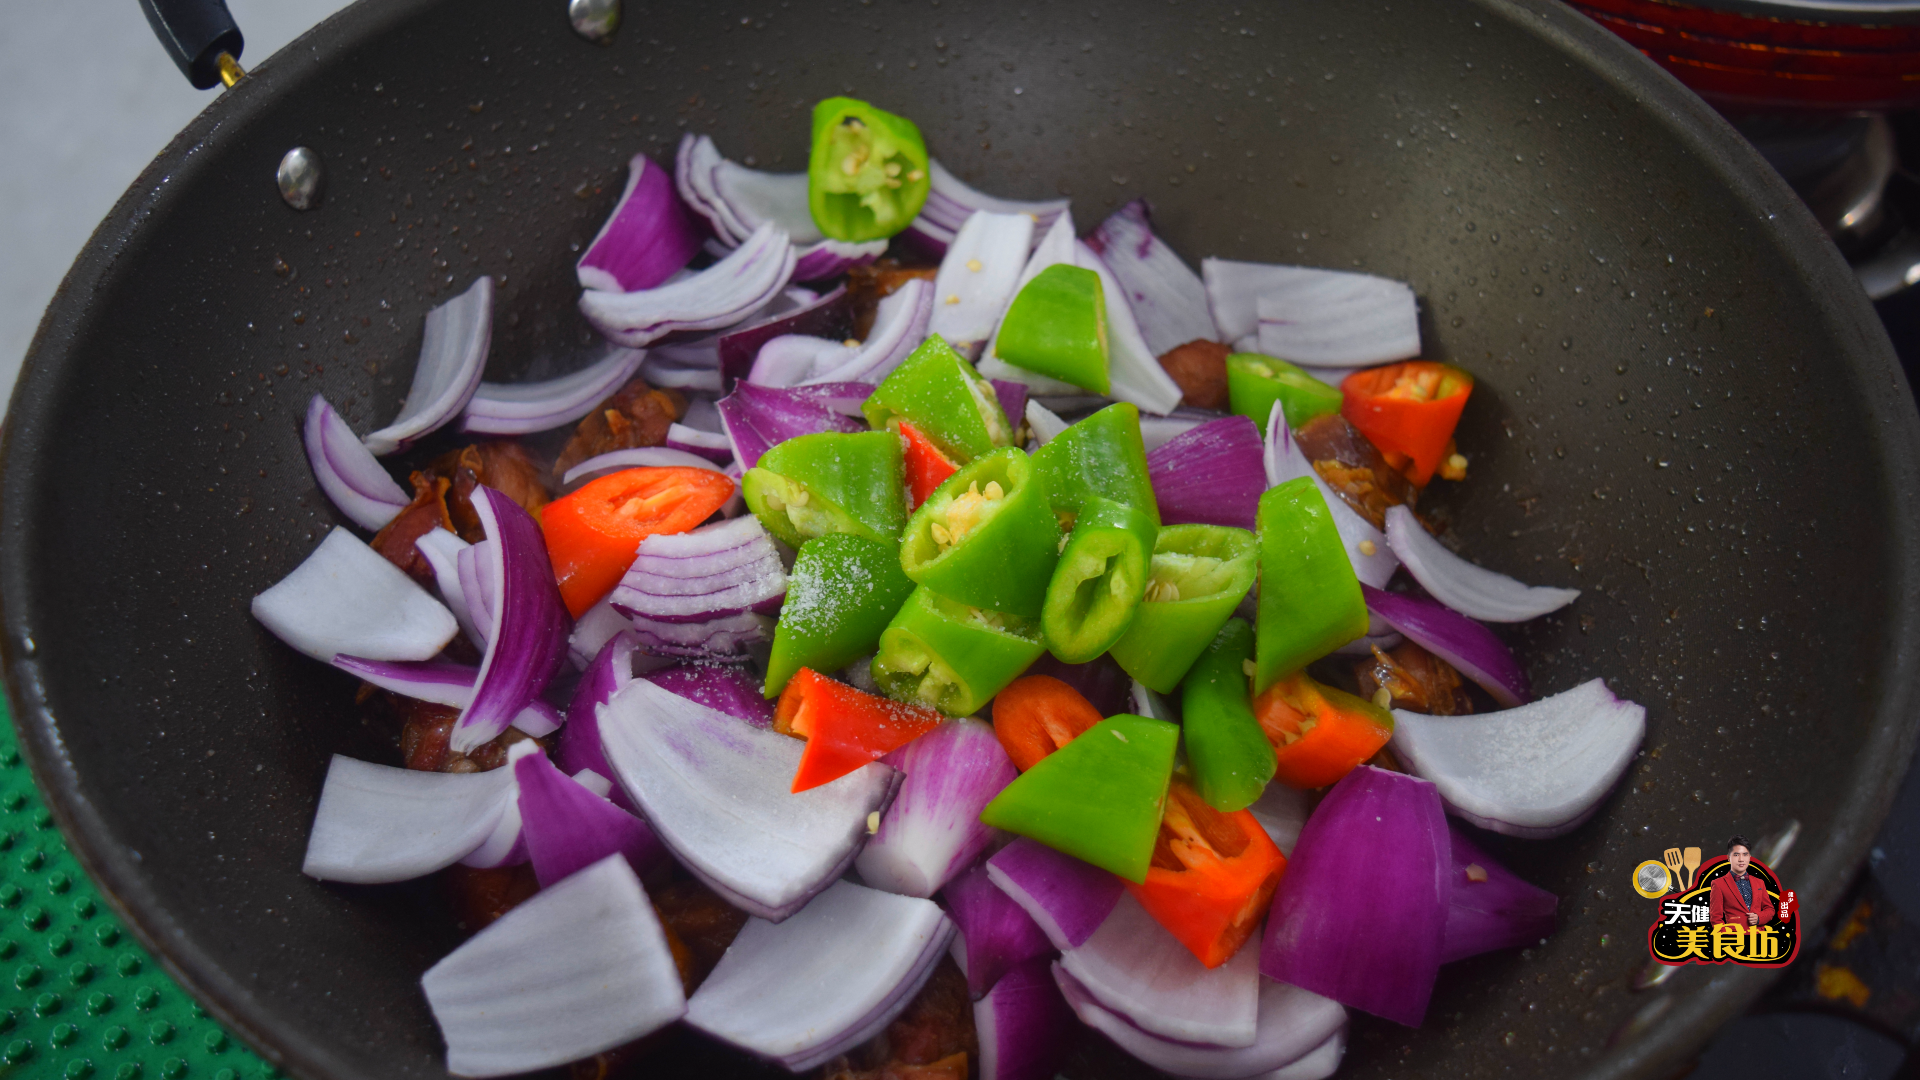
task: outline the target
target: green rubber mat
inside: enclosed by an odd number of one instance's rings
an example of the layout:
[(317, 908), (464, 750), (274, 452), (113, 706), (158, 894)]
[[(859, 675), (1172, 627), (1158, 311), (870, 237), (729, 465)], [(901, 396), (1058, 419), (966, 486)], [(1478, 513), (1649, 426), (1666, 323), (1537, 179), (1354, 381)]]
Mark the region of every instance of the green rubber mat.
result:
[(111, 911), (66, 846), (19, 753), (4, 701), (0, 701), (0, 1079), (53, 1078), (116, 1080), (257, 1080), (284, 1075), (234, 1039), (165, 973)]

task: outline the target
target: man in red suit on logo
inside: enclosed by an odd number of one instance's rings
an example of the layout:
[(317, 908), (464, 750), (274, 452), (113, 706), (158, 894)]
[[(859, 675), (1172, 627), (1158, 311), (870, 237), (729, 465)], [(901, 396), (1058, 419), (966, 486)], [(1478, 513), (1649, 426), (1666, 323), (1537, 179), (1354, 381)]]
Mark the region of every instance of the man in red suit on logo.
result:
[(1756, 875), (1748, 875), (1751, 853), (1744, 836), (1735, 836), (1728, 843), (1729, 872), (1714, 880), (1710, 888), (1711, 924), (1733, 923), (1749, 926), (1764, 925), (1771, 921), (1775, 913), (1775, 906), (1767, 892), (1765, 882)]

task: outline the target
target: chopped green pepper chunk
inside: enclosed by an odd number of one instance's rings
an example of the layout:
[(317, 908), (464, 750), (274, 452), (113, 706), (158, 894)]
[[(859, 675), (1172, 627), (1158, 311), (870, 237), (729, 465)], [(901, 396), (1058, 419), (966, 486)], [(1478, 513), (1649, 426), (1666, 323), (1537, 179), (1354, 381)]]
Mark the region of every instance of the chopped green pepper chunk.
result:
[(1045, 478), (1052, 507), (1061, 514), (1075, 514), (1087, 499), (1099, 496), (1144, 512), (1157, 527), (1160, 521), (1158, 505), (1149, 477), (1137, 406), (1125, 402), (1111, 405), (1067, 427), (1032, 456), (1035, 467)]
[(1296, 430), (1313, 418), (1340, 411), (1343, 399), (1340, 389), (1326, 384), (1287, 361), (1255, 353), (1236, 353), (1226, 358), (1230, 412), (1253, 419), (1265, 435), (1273, 404), (1278, 400), (1289, 428)]
[(850, 535), (835, 534), (816, 537), (801, 546), (788, 577), (788, 588), (776, 626), (764, 690), (766, 698), (776, 697), (801, 667), (830, 673), (875, 650), (886, 627), (916, 587), (900, 567), (897, 544)]
[(1159, 829), (1180, 729), (1172, 723), (1123, 713), (1096, 724), (1032, 766), (1001, 791), (980, 815), (983, 823), (1031, 838), (1139, 884), (1145, 881)]
[(1149, 557), (1159, 527), (1141, 510), (1094, 496), (1083, 503), (1054, 571), (1046, 594), (1041, 623), (1043, 636), (1052, 655), (1068, 664), (1088, 663), (1109, 649), (1128, 629), (1147, 587)]
[(768, 450), (742, 478), (742, 495), (767, 531), (795, 548), (815, 537), (841, 532), (882, 541), (897, 541), (907, 518), (901, 440), (892, 432), (829, 432), (792, 437)]
[(1007, 363), (1104, 395), (1110, 390), (1108, 329), (1104, 292), (1098, 274), (1084, 268), (1062, 263), (1047, 267), (1026, 284), (1015, 297), (999, 325), (994, 354)]
[(1044, 484), (1024, 452), (1010, 447), (998, 449), (964, 466), (935, 490), (908, 522), (901, 550), (901, 565), (912, 580), (962, 604), (1038, 619), (1059, 552), (1059, 528), (1048, 504)]
[(1230, 618), (1187, 674), (1182, 687), (1182, 729), (1184, 746), (1197, 790), (1208, 805), (1225, 813), (1241, 810), (1257, 800), (1275, 774), (1275, 754), (1252, 710), (1250, 684), (1245, 668), (1254, 654), (1254, 633), (1244, 619)]
[(997, 448), (1011, 445), (1013, 430), (1000, 405), (992, 385), (938, 335), (931, 335), (876, 387), (863, 405), (863, 414), (874, 429), (883, 429), (896, 420), (907, 420), (951, 460), (961, 465)]
[(1113, 657), (1130, 676), (1159, 693), (1171, 693), (1251, 588), (1258, 571), (1255, 535), (1239, 528), (1199, 524), (1163, 526), (1156, 539), (1143, 601), (1125, 635), (1110, 647)]
[(905, 229), (920, 211), (930, 192), (929, 157), (921, 132), (911, 121), (850, 97), (832, 97), (819, 102), (814, 109), (808, 175), (809, 211), (816, 226), (831, 239), (856, 242), (887, 238)]
[(1256, 509), (1260, 551), (1260, 593), (1257, 612), (1256, 694), (1274, 682), (1365, 633), (1369, 615), (1358, 582), (1326, 503), (1310, 477), (1298, 477), (1264, 492)]
[(928, 705), (955, 716), (973, 716), (1045, 651), (1038, 632), (1026, 619), (961, 604), (922, 586), (913, 591), (880, 635), (878, 651), (870, 668), (874, 681), (890, 698)]

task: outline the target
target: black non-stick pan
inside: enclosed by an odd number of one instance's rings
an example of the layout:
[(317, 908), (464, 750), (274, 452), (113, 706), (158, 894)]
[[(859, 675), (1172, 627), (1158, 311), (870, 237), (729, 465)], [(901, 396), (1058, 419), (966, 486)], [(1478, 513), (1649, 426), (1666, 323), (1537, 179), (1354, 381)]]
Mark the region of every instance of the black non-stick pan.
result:
[[(1862, 857), (1913, 750), (1920, 427), (1889, 345), (1852, 277), (1791, 194), (1710, 110), (1614, 38), (1547, 0), (1242, 3), (1095, 0), (1071, 5), (885, 0), (628, 5), (609, 47), (576, 36), (560, 0), (379, 0), (343, 11), (226, 90), (142, 175), (95, 234), (44, 318), (5, 422), (0, 599), (8, 689), (25, 746), (70, 841), (139, 934), (220, 1018), (296, 1075), (345, 1079), (440, 1076), (442, 1051), (415, 980), (454, 941), (429, 890), (319, 886), (297, 870), (329, 754), (389, 759), (391, 742), (358, 719), (351, 680), (293, 654), (248, 618), (248, 599), (296, 565), (335, 521), (302, 456), (298, 421), (312, 393), (324, 392), (362, 432), (394, 415), (407, 386), (425, 312), (482, 272), (499, 279), (490, 379), (563, 371), (590, 349), (571, 265), (610, 209), (636, 150), (667, 162), (682, 131), (710, 132), (728, 156), (774, 170), (800, 168), (810, 104), (837, 92), (868, 97), (920, 122), (936, 155), (977, 187), (1012, 198), (1070, 194), (1081, 230), (1140, 193), (1180, 253), (1362, 269), (1410, 281), (1421, 298), (1427, 355), (1466, 365), (1480, 380), (1458, 436), (1473, 475), (1434, 497), (1472, 558), (1528, 580), (1584, 589), (1575, 606), (1509, 633), (1538, 688), (1551, 693), (1597, 675), (1650, 710), (1645, 752), (1597, 818), (1556, 842), (1489, 841), (1500, 859), (1561, 896), (1561, 929), (1543, 945), (1450, 966), (1419, 1031), (1358, 1015), (1343, 1076), (1664, 1075), (1764, 987), (1764, 971), (1694, 968), (1636, 992), (1652, 905), (1630, 891), (1630, 868), (1666, 847), (1799, 832), (1778, 866), (1810, 925), (1824, 916)], [(318, 151), (328, 180), (319, 208), (298, 213), (280, 199), (274, 171), (295, 145)], [(669, 1047), (659, 1075), (715, 1075), (748, 1065), (689, 1039)], [(1082, 1053), (1079, 1075), (1102, 1075), (1115, 1059), (1096, 1044)]]

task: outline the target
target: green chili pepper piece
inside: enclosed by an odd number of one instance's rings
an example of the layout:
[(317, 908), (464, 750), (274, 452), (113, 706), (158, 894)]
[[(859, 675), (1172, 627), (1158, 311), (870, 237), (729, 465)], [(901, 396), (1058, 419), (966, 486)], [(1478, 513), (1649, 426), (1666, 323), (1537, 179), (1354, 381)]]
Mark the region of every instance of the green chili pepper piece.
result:
[(874, 651), (885, 629), (916, 587), (900, 567), (897, 543), (877, 541), (859, 536), (832, 534), (811, 539), (801, 546), (788, 577), (788, 588), (775, 629), (764, 692), (767, 698), (776, 697), (800, 667), (831, 673)]
[(1163, 526), (1156, 539), (1145, 595), (1126, 634), (1110, 648), (1114, 658), (1131, 677), (1159, 693), (1171, 693), (1253, 585), (1258, 570), (1255, 535), (1242, 529), (1201, 524)]
[(1158, 506), (1148, 472), (1137, 407), (1128, 403), (1115, 403), (1068, 427), (1033, 455), (1034, 466), (1046, 479), (1051, 505), (1059, 514), (1076, 514), (1090, 497), (1100, 497), (1143, 511), (1157, 527), (1160, 521)]
[(1257, 612), (1256, 693), (1263, 691), (1272, 683), (1365, 633), (1369, 618), (1360, 587), (1325, 501), (1309, 477), (1298, 477), (1263, 493), (1257, 508), (1260, 592)]
[(1136, 715), (1118, 714), (1096, 724), (1013, 780), (981, 813), (981, 822), (1030, 838), (1137, 883), (1144, 883), (1158, 833), (1179, 734), (1177, 725)]
[(972, 716), (1031, 665), (1044, 650), (1038, 631), (1025, 619), (958, 603), (922, 586), (913, 591), (880, 635), (878, 651), (871, 667), (874, 682), (894, 699), (928, 705), (954, 716)]
[(1278, 400), (1289, 428), (1296, 430), (1313, 418), (1340, 411), (1343, 399), (1340, 389), (1327, 385), (1289, 362), (1256, 353), (1236, 353), (1226, 358), (1230, 411), (1253, 419), (1265, 435), (1273, 404)]
[(770, 448), (742, 478), (742, 495), (768, 532), (795, 548), (812, 538), (841, 532), (887, 542), (897, 541), (907, 518), (904, 488), (903, 451), (897, 433), (880, 431), (851, 433), (833, 432), (797, 436)]
[(932, 334), (874, 389), (863, 405), (863, 414), (874, 429), (886, 428), (890, 420), (903, 419), (911, 423), (950, 459), (962, 464), (1012, 442), (1012, 428), (989, 381), (984, 378), (942, 338)]
[(1108, 333), (1104, 291), (1096, 272), (1062, 262), (1046, 268), (1025, 285), (1012, 301), (998, 328), (994, 354), (1008, 363), (1104, 395), (1110, 390)]
[(1230, 618), (1184, 679), (1182, 691), (1182, 738), (1197, 790), (1208, 805), (1225, 813), (1242, 809), (1257, 801), (1275, 774), (1275, 752), (1252, 712), (1250, 682), (1245, 670), (1254, 653), (1253, 629), (1244, 619)]
[(1158, 527), (1145, 512), (1096, 496), (1083, 504), (1056, 566), (1047, 591), (1041, 619), (1042, 635), (1053, 655), (1069, 665), (1090, 662), (1108, 649), (1126, 632), (1145, 593), (1149, 562)]
[(920, 130), (910, 121), (853, 98), (833, 96), (818, 103), (813, 111), (811, 152), (808, 169), (809, 212), (816, 226), (828, 237), (844, 241), (861, 242), (889, 237), (905, 229), (918, 213), (930, 193), (929, 156)]
[(1044, 484), (1024, 452), (1012, 447), (996, 450), (962, 467), (931, 494), (907, 524), (901, 550), (901, 565), (912, 580), (963, 604), (1038, 619), (1058, 555), (1060, 532), (1047, 500)]

